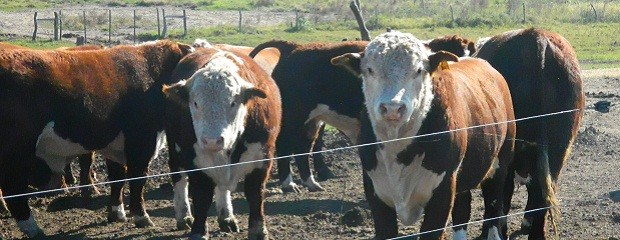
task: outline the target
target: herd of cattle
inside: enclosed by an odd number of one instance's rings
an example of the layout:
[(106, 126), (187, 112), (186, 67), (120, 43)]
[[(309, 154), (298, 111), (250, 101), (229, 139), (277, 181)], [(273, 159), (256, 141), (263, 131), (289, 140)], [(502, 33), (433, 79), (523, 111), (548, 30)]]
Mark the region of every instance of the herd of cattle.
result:
[[(398, 237), (398, 222), (409, 225), (423, 216), (420, 239), (442, 239), (445, 232), (432, 230), (444, 228), (450, 219), (455, 227), (454, 239), (467, 239), (467, 223), (471, 217), (471, 189), (481, 188), (484, 198), (483, 239), (508, 239), (507, 220), (501, 217), (508, 213), (515, 184), (526, 184), (528, 193), (526, 210), (543, 209), (525, 214), (521, 227), (533, 239), (545, 239), (548, 214), (554, 227), (559, 213), (556, 199), (557, 181), (581, 122), (584, 99), (580, 69), (573, 49), (566, 39), (555, 33), (539, 29), (524, 29), (506, 32), (475, 43), (455, 35), (422, 42), (407, 32), (389, 31), (369, 41), (304, 44), (275, 40), (252, 47), (210, 44), (199, 40), (192, 46), (166, 40), (105, 48), (93, 46), (37, 51), (0, 42), (0, 187), (6, 199), (6, 207), (26, 237), (44, 236), (28, 206), (27, 196), (10, 197), (28, 192), (30, 186), (40, 189), (58, 188), (73, 176), (63, 177), (68, 163), (76, 157), (80, 157), (80, 184), (92, 184), (93, 174), (89, 168), (94, 150), (106, 159), (109, 181), (136, 178), (129, 182), (130, 210), (136, 227), (153, 226), (144, 204), (143, 192), (149, 163), (163, 146), (168, 146), (170, 171), (183, 174), (173, 174), (175, 218), (179, 229), (191, 229), (190, 239), (208, 238), (207, 211), (215, 199), (219, 227), (224, 231), (240, 230), (232, 209), (231, 194), (241, 182), (249, 206), (248, 239), (269, 239), (263, 208), (265, 184), (270, 175), (274, 157), (305, 153), (322, 148), (321, 136), (327, 123), (346, 135), (353, 144), (366, 144), (359, 148), (365, 194), (373, 216), (376, 238), (383, 239)], [(122, 195), (123, 181), (111, 183), (107, 221), (127, 221)], [(313, 176), (307, 155), (295, 155), (302, 185), (312, 191), (324, 190)], [(299, 191), (300, 187), (292, 180), (289, 157), (277, 161), (280, 186), (284, 191)], [(314, 158), (314, 170), (320, 179), (333, 176), (318, 153)], [(514, 120), (562, 111), (567, 113), (519, 121)], [(97, 193), (97, 189), (91, 185), (83, 194)]]

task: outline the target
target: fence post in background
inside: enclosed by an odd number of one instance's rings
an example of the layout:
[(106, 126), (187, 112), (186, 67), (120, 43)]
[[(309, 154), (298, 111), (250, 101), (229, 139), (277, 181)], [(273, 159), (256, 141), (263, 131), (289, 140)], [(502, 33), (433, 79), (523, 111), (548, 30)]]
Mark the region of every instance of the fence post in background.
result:
[(157, 26), (158, 34), (158, 38), (161, 38), (161, 33), (160, 18), (159, 8), (156, 8), (157, 16)]
[(187, 18), (186, 11), (187, 10), (183, 9), (183, 26), (184, 32), (183, 37), (184, 39), (187, 35)]
[(163, 28), (162, 33), (162, 38), (166, 38), (167, 36), (167, 24), (165, 12), (165, 9), (162, 9)]
[(133, 13), (133, 42), (135, 45), (136, 41), (136, 11), (134, 8)]
[(108, 9), (108, 46), (111, 46), (111, 35), (112, 29), (111, 31), (112, 25), (112, 18), (111, 9)]
[(453, 26), (455, 23), (454, 14), (453, 7), (454, 6), (450, 5), (451, 19), (451, 25)]
[(53, 19), (54, 25), (54, 41), (58, 41), (59, 39), (59, 17), (58, 12), (54, 12), (54, 21)]
[(240, 8), (238, 11), (239, 15), (238, 30), (240, 33), (242, 30), (242, 12)]
[(35, 12), (34, 15), (34, 30), (32, 38), (32, 41), (36, 41), (36, 37), (38, 28), (37, 19), (37, 14), (39, 13)]
[(86, 15), (84, 10), (83, 12), (83, 24), (84, 30), (83, 28), (84, 32), (84, 42), (82, 43), (86, 44), (87, 40), (87, 28)]
[(593, 4), (591, 2), (590, 5), (593, 11), (594, 15), (595, 22), (598, 22), (598, 15), (596, 10)]
[(523, 13), (523, 18), (522, 23), (525, 23), (526, 21), (526, 10), (525, 3), (526, 2), (522, 3)]
[(63, 24), (62, 17), (62, 10), (59, 10), (59, 39), (62, 39), (62, 28)]

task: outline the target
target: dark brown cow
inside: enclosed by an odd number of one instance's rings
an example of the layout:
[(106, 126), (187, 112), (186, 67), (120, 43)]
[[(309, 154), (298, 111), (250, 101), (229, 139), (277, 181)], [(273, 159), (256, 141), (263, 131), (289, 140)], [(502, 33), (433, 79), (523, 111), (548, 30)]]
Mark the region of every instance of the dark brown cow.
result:
[[(345, 133), (350, 140), (356, 142), (359, 131), (359, 122), (357, 118), (363, 106), (363, 99), (360, 80), (343, 69), (330, 64), (330, 59), (346, 53), (362, 51), (367, 43), (359, 41), (330, 43), (320, 43), (300, 44), (284, 41), (275, 40), (258, 45), (249, 55), (254, 57), (265, 48), (277, 48), (280, 53), (280, 59), (272, 74), (282, 94), (283, 116), (282, 130), (278, 138), (277, 149), (278, 156), (285, 156), (293, 154), (306, 153), (312, 150), (318, 134), (324, 123), (330, 124)], [(311, 191), (319, 191), (324, 189), (314, 178), (309, 166), (308, 155), (295, 157), (303, 184)], [(299, 187), (292, 180), (289, 159), (280, 159), (278, 163), (278, 175), (284, 191), (299, 191)], [(322, 159), (315, 157), (315, 169), (319, 172), (329, 172)]]
[(450, 36), (439, 37), (424, 43), (427, 48), (432, 52), (437, 52), (441, 50), (449, 52), (454, 54), (459, 57), (472, 56), (476, 52), (476, 48), (475, 43), (469, 40), (458, 35), (454, 35)]
[[(173, 175), (175, 195), (174, 202), (178, 228), (192, 222), (187, 192), (188, 183), (185, 176), (189, 176), (189, 191), (193, 200), (195, 219), (192, 224), (190, 238), (198, 240), (209, 233), (206, 224), (207, 212), (215, 195), (218, 214), (218, 222), (222, 231), (238, 231), (237, 221), (233, 215), (230, 194), (236, 188), (239, 181), (244, 180), (244, 190), (249, 206), (249, 239), (268, 239), (268, 231), (264, 220), (263, 205), (263, 191), (270, 172), (275, 151), (276, 138), (280, 130), (281, 114), (280, 94), (274, 81), (259, 65), (246, 55), (214, 48), (205, 48), (187, 56), (181, 61), (173, 73), (172, 82), (181, 81), (164, 89), (169, 99), (166, 104), (166, 128), (171, 166), (177, 169), (216, 168)], [(248, 162), (261, 159), (269, 159), (261, 162)], [(236, 163), (241, 164), (234, 166), (223, 166)]]
[[(121, 170), (125, 170), (122, 164), (126, 164), (129, 177), (146, 177), (149, 162), (157, 149), (158, 133), (163, 130), (163, 109), (164, 97), (161, 91), (164, 79), (169, 78), (173, 69), (181, 58), (192, 51), (192, 47), (168, 41), (158, 41), (135, 46), (120, 46), (103, 50), (82, 51), (0, 50), (0, 136), (0, 185), (6, 196), (25, 193), (27, 189), (28, 166), (39, 158), (45, 160), (52, 171), (61, 173), (69, 158), (99, 150), (110, 160), (109, 168), (116, 166)], [(16, 197), (6, 199), (9, 210), (23, 232), (30, 238), (42, 234), (27, 204), (27, 197)], [(142, 192), (146, 179), (130, 181), (130, 209), (137, 226), (141, 227), (154, 225), (145, 210)], [(126, 220), (121, 192), (124, 183), (112, 184), (112, 198), (110, 202), (108, 220)], [(121, 180), (124, 174), (110, 174), (110, 180)]]
[[(490, 38), (478, 51), (475, 56), (486, 60), (506, 78), (512, 95), (516, 119), (576, 109), (581, 111), (517, 122), (517, 138), (524, 141), (518, 141), (515, 154), (515, 160), (523, 165), (511, 166), (510, 177), (519, 176), (523, 183), (527, 182), (528, 198), (526, 210), (549, 207), (553, 217), (557, 217), (559, 211), (555, 195), (560, 172), (568, 157), (582, 118), (585, 100), (579, 65), (574, 50), (568, 41), (559, 34), (540, 29), (526, 29), (506, 32)], [(521, 229), (529, 233), (529, 239), (545, 239), (545, 221), (547, 210), (525, 214)], [(506, 192), (508, 196), (505, 205), (507, 214), (509, 208), (509, 203), (514, 187), (513, 181), (506, 181), (507, 185)]]
[[(411, 35), (393, 31), (378, 36), (370, 43), (362, 54), (348, 54), (332, 59), (333, 63), (344, 66), (363, 79), (365, 103), (367, 111), (361, 124), (360, 144), (419, 136), (418, 138), (395, 141), (362, 147), (359, 151), (363, 167), (365, 194), (371, 208), (378, 240), (396, 237), (398, 232), (397, 217), (405, 225), (412, 224), (425, 213), (420, 232), (433, 231), (422, 235), (420, 239), (443, 239), (443, 230), (452, 211), (452, 222), (456, 225), (468, 222), (470, 215), (471, 189), (481, 186), (485, 202), (484, 219), (495, 218), (503, 215), (503, 185), (513, 153), (515, 129), (514, 118), (509, 90), (504, 78), (485, 61), (471, 58), (458, 59), (455, 55), (442, 51), (429, 56), (422, 42)], [(484, 222), (482, 234), (484, 239), (501, 239), (506, 223), (497, 219)], [(455, 239), (466, 239), (466, 228), (456, 228)], [(487, 124), (495, 124), (464, 130), (460, 129)], [(457, 61), (449, 64), (446, 60)]]
[[(72, 173), (69, 163), (66, 167), (64, 176), (50, 176), (53, 178), (45, 177), (49, 175), (38, 171), (47, 171), (44, 166), (35, 165), (33, 168), (33, 174), (29, 176), (29, 183), (42, 190), (66, 187), (66, 184), (74, 184), (76, 180)], [(91, 186), (80, 189), (83, 196), (87, 196), (99, 194), (99, 191), (97, 187), (93, 185), (95, 181), (95, 172), (91, 167), (94, 160), (92, 154), (86, 154), (78, 157), (80, 169), (80, 185), (89, 185)], [(74, 51), (95, 50), (103, 49), (106, 47), (102, 45), (80, 45), (82, 46), (70, 47), (65, 47), (57, 48), (56, 50)], [(0, 42), (0, 49), (29, 49), (25, 47), (2, 42)]]

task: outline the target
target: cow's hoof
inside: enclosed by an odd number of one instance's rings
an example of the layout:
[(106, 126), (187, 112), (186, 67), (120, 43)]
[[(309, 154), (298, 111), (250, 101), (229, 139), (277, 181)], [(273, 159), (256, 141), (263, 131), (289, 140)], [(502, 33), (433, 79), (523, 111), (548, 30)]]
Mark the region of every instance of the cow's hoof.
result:
[(125, 214), (120, 214), (119, 212), (113, 211), (108, 211), (107, 218), (107, 219), (109, 223), (120, 222), (127, 222), (128, 220)]
[(194, 234), (190, 234), (188, 238), (190, 240), (205, 240), (209, 238), (207, 237), (209, 236), (196, 233), (192, 233)]
[(153, 223), (148, 215), (144, 215), (146, 216), (135, 216), (134, 219), (134, 223), (136, 227), (141, 228), (143, 228), (152, 227), (156, 225)]
[(228, 218), (226, 218), (224, 219), (218, 220), (220, 231), (225, 232), (239, 232), (238, 222), (236, 218), (232, 217)]
[(322, 181), (324, 181), (330, 179), (337, 177), (336, 176), (329, 168), (325, 167), (321, 168), (317, 171), (317, 180)]
[(193, 224), (194, 218), (190, 216), (186, 216), (181, 220), (177, 220), (177, 229), (180, 230), (187, 230), (191, 229), (191, 225)]
[(260, 232), (250, 232), (248, 236), (248, 239), (251, 240), (267, 240), (269, 239), (269, 235), (267, 230), (266, 229)]
[(311, 192), (314, 192), (325, 191), (325, 190), (322, 186), (317, 183), (318, 184), (314, 185), (308, 186), (308, 190)]
[(282, 186), (282, 192), (287, 193), (299, 193), (301, 192), (301, 188), (297, 184), (291, 183), (290, 185), (286, 186)]

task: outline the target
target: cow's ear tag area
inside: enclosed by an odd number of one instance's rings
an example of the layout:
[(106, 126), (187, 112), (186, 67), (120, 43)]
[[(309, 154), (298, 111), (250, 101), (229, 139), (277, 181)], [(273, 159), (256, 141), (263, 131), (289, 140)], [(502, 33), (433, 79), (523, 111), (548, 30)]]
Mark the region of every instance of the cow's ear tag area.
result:
[(427, 72), (431, 73), (437, 70), (437, 69), (442, 70), (444, 70), (449, 69), (449, 65), (447, 62), (449, 61), (458, 62), (459, 60), (457, 56), (449, 52), (441, 50), (429, 56), (429, 71)]

